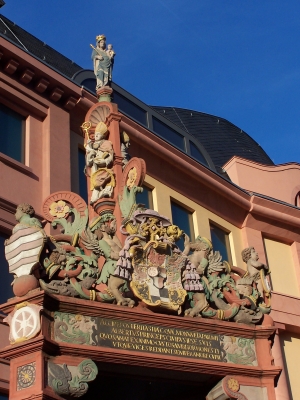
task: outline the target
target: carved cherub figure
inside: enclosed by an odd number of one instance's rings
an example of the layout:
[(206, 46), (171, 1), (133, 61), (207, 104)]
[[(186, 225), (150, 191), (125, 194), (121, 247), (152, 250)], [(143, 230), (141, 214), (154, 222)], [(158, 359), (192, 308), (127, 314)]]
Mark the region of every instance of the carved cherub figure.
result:
[(115, 53), (113, 49), (113, 45), (112, 44), (108, 44), (107, 47), (106, 53), (108, 54), (110, 58), (113, 58), (115, 55)]
[(259, 261), (258, 253), (256, 252), (254, 247), (248, 247), (242, 251), (242, 256), (243, 260), (247, 265), (248, 276), (252, 278), (255, 283), (256, 281), (257, 288), (261, 296), (263, 296), (264, 292), (265, 292), (260, 271), (263, 271), (263, 276), (267, 270), (268, 272), (269, 268), (269, 267)]
[(106, 52), (109, 58), (110, 58), (111, 64), (109, 68), (109, 73), (108, 71), (109, 77), (109, 81), (113, 80), (112, 79), (112, 73), (114, 62), (114, 58), (116, 54), (113, 49), (113, 45), (108, 43)]

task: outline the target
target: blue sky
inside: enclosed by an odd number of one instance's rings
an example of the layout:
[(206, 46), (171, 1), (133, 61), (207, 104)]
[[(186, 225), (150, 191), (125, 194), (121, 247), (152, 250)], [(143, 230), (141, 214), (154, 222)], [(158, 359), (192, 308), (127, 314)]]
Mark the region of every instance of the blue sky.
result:
[(182, 107), (217, 115), (227, 119), (252, 136), (264, 149), (276, 164), (293, 161), (300, 162), (299, 124), (300, 88), (300, 2), (296, 0), (283, 1), (273, 0), (150, 0), (117, 0), (106, 2), (95, 0), (6, 0), (6, 5), (1, 9), (1, 13), (84, 68), (92, 69), (90, 43), (95, 44), (95, 35), (105, 33), (108, 43), (113, 43), (116, 54), (113, 80), (122, 87), (148, 104)]

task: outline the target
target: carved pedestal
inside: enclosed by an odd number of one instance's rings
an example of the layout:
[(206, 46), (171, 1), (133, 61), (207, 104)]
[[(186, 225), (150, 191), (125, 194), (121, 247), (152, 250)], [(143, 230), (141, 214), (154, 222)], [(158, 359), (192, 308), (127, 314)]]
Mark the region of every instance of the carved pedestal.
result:
[[(24, 335), (0, 351), (0, 357), (10, 361), (10, 399), (61, 399), (69, 396), (78, 397), (87, 392), (89, 383), (97, 378), (97, 366), (105, 369), (105, 364), (138, 368), (147, 367), (148, 372), (154, 375), (156, 370), (168, 372), (169, 379), (182, 376), (182, 382), (189, 375), (211, 387), (223, 379), (223, 383), (216, 386), (208, 395), (207, 399), (243, 398), (241, 397), (212, 397), (217, 393), (228, 396), (229, 391), (242, 395), (245, 391), (255, 389), (259, 400), (260, 392), (265, 394), (261, 399), (275, 400), (274, 381), (280, 372), (280, 368), (273, 366), (270, 352), (269, 339), (273, 332), (273, 326), (250, 326), (223, 321), (155, 314), (141, 307), (131, 309), (124, 307), (59, 296), (51, 296), (37, 290), (25, 298), (27, 308), (36, 305), (41, 307), (40, 315), (41, 321), (40, 329), (33, 337)], [(31, 317), (24, 312), (21, 317), (14, 321), (16, 306), (20, 311), (20, 300), (17, 298), (1, 306), (2, 311), (10, 315), (10, 328), (15, 332), (19, 330), (24, 320)], [(236, 380), (240, 386), (238, 392), (233, 384)], [(232, 382), (227, 380), (228, 376), (232, 378)], [(30, 325), (35, 324), (30, 320)], [(134, 399), (134, 387), (132, 395)]]
[(99, 103), (100, 102), (111, 102), (111, 99), (113, 90), (112, 88), (108, 86), (105, 86), (100, 88), (96, 91)]

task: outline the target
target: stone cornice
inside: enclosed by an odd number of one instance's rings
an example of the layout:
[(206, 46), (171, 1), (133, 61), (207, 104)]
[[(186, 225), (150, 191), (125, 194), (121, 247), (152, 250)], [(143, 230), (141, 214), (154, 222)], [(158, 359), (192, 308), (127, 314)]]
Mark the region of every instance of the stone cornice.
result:
[(68, 111), (74, 108), (77, 103), (81, 100), (81, 105), (88, 109), (97, 101), (96, 97), (91, 95), (69, 79), (60, 73), (36, 58), (31, 54), (21, 49), (2, 37), (0, 37), (0, 47), (1, 59), (0, 70), (5, 74), (20, 82), (25, 86), (29, 87), (36, 93), (45, 97), (50, 101), (54, 103)]

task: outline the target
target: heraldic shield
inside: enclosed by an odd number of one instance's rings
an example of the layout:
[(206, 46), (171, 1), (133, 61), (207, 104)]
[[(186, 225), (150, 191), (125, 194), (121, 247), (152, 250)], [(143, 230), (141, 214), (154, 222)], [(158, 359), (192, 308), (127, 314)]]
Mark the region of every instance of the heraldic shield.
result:
[(186, 263), (186, 257), (180, 252), (173, 252), (169, 244), (156, 241), (149, 241), (144, 248), (137, 246), (134, 253), (133, 262), (133, 269), (132, 280), (130, 284), (131, 288), (136, 296), (149, 306), (168, 309), (179, 312), (181, 311), (181, 305), (184, 303), (187, 292), (183, 289), (181, 278), (181, 272)]
[(9, 272), (14, 274), (18, 277), (25, 275), (29, 275), (33, 270), (34, 268), (39, 262), (40, 255), (43, 249), (44, 245), (45, 232), (37, 226), (29, 226), (25, 224), (17, 224), (14, 229), (11, 237), (5, 242), (5, 256), (9, 264)]

